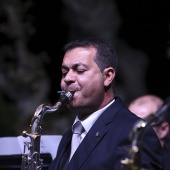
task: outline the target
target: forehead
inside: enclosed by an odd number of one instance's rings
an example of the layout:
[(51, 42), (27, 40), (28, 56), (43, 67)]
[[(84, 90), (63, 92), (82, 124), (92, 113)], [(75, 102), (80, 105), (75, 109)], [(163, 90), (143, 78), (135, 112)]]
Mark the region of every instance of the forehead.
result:
[(151, 98), (144, 97), (139, 99), (138, 99), (132, 103), (129, 107), (130, 110), (134, 113), (138, 115), (139, 117), (144, 118), (145, 118), (152, 114), (156, 112), (158, 108), (157, 104), (152, 100), (151, 99)]
[(95, 56), (96, 56), (96, 49), (91, 47), (86, 48), (82, 47), (80, 47), (78, 48), (72, 49), (66, 52), (63, 59), (63, 64), (71, 64), (81, 62), (88, 62), (93, 61)]

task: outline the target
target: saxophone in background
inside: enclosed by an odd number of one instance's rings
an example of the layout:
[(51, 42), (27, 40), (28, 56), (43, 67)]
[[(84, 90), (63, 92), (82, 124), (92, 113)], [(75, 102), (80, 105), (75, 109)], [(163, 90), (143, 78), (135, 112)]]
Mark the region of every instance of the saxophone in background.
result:
[(131, 158), (127, 158), (123, 160), (121, 160), (122, 169), (125, 170), (145, 170), (141, 165), (141, 157), (142, 145), (141, 140), (142, 142), (143, 133), (150, 124), (156, 120), (161, 117), (164, 117), (165, 120), (170, 123), (170, 98), (168, 101), (164, 103), (162, 107), (155, 113), (152, 114), (148, 119), (144, 121), (145, 120), (140, 120), (137, 122), (135, 124), (129, 136), (131, 142), (131, 146), (130, 148), (126, 148), (127, 152), (130, 154)]
[[(48, 105), (44, 104), (41, 104), (36, 110), (30, 124), (31, 128), (31, 132), (29, 133), (25, 131), (23, 131), (22, 136), (25, 137), (30, 137), (30, 142), (24, 142), (24, 151), (22, 157), (22, 161), (21, 170), (41, 170), (42, 168), (43, 163), (43, 159), (40, 158), (40, 146), (41, 134), (42, 126), (41, 128), (42, 120), (43, 118), (46, 113), (50, 113), (55, 111), (64, 106), (72, 99), (73, 95), (73, 93), (64, 91), (60, 91), (60, 97), (57, 103), (53, 106)], [(27, 150), (30, 152), (26, 153), (26, 151)]]
[(129, 136), (129, 137), (131, 141), (132, 142), (131, 147), (126, 149), (130, 155), (131, 157), (132, 158), (127, 158), (123, 160), (121, 160), (122, 169), (125, 170), (146, 170), (141, 167), (141, 162), (140, 164), (141, 157), (140, 159), (142, 147), (141, 142), (142, 134), (147, 126), (148, 125), (146, 121), (142, 120), (141, 120), (137, 122), (134, 126)]

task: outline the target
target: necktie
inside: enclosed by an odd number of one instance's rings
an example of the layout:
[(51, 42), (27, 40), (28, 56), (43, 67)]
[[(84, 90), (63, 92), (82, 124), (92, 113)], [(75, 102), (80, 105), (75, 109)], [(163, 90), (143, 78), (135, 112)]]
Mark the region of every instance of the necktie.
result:
[(84, 131), (84, 129), (80, 121), (76, 122), (73, 126), (72, 131), (73, 129), (73, 134), (72, 138), (71, 149), (70, 160), (71, 158), (78, 147), (81, 141), (81, 135)]

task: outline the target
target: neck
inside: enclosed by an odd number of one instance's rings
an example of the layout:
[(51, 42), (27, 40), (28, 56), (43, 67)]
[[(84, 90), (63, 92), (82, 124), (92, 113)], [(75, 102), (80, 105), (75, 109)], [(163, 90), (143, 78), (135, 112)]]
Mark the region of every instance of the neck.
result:
[(108, 98), (106, 99), (105, 97), (105, 99), (99, 107), (92, 107), (94, 108), (90, 107), (92, 108), (88, 107), (87, 109), (83, 109), (83, 111), (81, 110), (82, 111), (77, 113), (79, 114), (77, 114), (79, 119), (82, 120), (86, 119), (89, 115), (103, 108), (109, 104), (114, 98), (113, 96), (112, 98)]

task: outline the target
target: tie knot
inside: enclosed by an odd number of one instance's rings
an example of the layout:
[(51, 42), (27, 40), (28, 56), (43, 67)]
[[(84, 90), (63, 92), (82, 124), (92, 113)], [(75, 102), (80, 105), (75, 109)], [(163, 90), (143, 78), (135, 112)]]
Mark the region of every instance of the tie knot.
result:
[(74, 134), (82, 134), (84, 130), (84, 129), (80, 121), (79, 121), (77, 122), (73, 125), (73, 126), (72, 130)]

